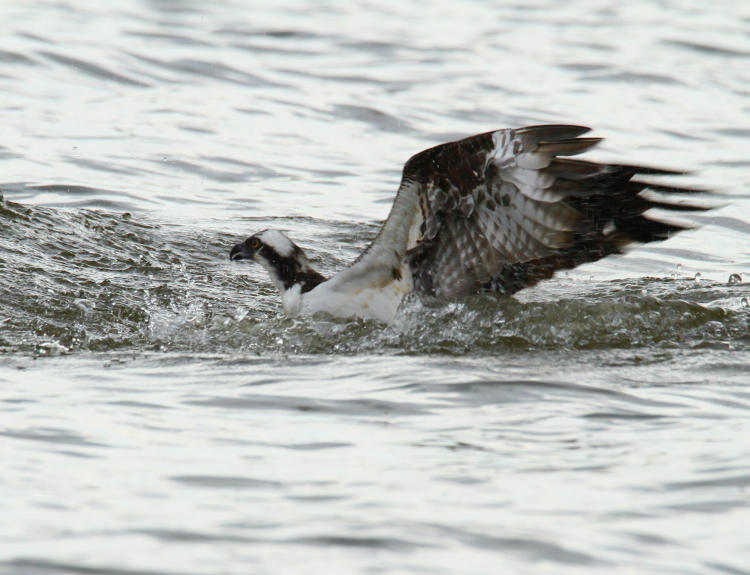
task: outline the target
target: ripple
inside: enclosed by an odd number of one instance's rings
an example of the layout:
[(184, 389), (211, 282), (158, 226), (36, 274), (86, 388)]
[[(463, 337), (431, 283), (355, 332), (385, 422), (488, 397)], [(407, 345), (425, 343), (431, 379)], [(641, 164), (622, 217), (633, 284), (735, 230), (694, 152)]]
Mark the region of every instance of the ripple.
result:
[(162, 40), (176, 45), (189, 46), (210, 47), (214, 44), (191, 36), (173, 33), (161, 32), (150, 32), (144, 31), (132, 30), (127, 32), (128, 35), (138, 38), (142, 38), (148, 40), (153, 40), (160, 44)]
[(392, 131), (410, 131), (413, 129), (408, 122), (385, 113), (379, 110), (364, 106), (340, 104), (335, 106), (333, 113), (341, 119), (355, 119), (363, 122), (381, 130)]
[(653, 73), (631, 72), (619, 72), (606, 74), (588, 75), (586, 78), (587, 81), (592, 81), (608, 83), (612, 82), (633, 84), (679, 84), (683, 83), (679, 79), (670, 75)]
[[(0, 566), (5, 566), (9, 569), (8, 573), (18, 574), (35, 573), (57, 573), (61, 575), (67, 575), (71, 574), (80, 575), (170, 575), (170, 573), (177, 575), (177, 572), (133, 569), (126, 569), (110, 567), (95, 567), (80, 563), (48, 561), (41, 559), (28, 558), (0, 562)], [(190, 575), (190, 572), (184, 572), (184, 575)]]
[(461, 530), (443, 526), (434, 526), (440, 531), (450, 538), (456, 539), (469, 546), (480, 549), (490, 549), (513, 553), (527, 554), (533, 557), (565, 564), (578, 565), (602, 565), (607, 564), (586, 553), (568, 549), (563, 546), (536, 538), (510, 537), (497, 536), (485, 533), (480, 533), (467, 530)]
[(325, 548), (335, 547), (358, 548), (372, 550), (385, 550), (408, 551), (422, 547), (430, 547), (429, 545), (406, 541), (402, 539), (381, 537), (357, 537), (349, 535), (316, 535), (318, 536), (302, 537), (288, 540), (286, 543), (292, 543), (319, 546)]
[(718, 572), (727, 575), (750, 575), (750, 570), (744, 569), (740, 567), (736, 566), (729, 565), (728, 563), (717, 561), (707, 561), (704, 565), (709, 568), (714, 569)]
[(38, 63), (36, 61), (23, 54), (18, 53), (10, 51), (0, 50), (0, 62), (7, 64), (18, 64), (31, 65), (35, 65)]
[(737, 488), (745, 488), (750, 487), (750, 474), (748, 475), (723, 476), (705, 479), (695, 480), (690, 480), (675, 482), (669, 482), (664, 485), (665, 489), (672, 490), (692, 490), (726, 488), (726, 487)]
[(23, 430), (8, 430), (0, 431), (0, 436), (9, 437), (9, 438), (36, 441), (54, 444), (70, 445), (92, 447), (107, 447), (102, 443), (91, 441), (77, 434), (64, 429), (46, 428), (30, 428)]
[(206, 475), (182, 475), (169, 477), (170, 480), (188, 485), (216, 489), (251, 489), (278, 488), (283, 485), (278, 482), (244, 477), (228, 476)]
[(222, 62), (197, 59), (187, 59), (163, 60), (155, 57), (132, 53), (131, 56), (141, 62), (174, 73), (180, 73), (191, 76), (205, 77), (246, 86), (254, 86), (279, 87), (278, 83), (271, 81), (260, 76), (237, 69)]
[(146, 88), (149, 84), (109, 70), (104, 67), (79, 59), (63, 55), (48, 51), (40, 51), (39, 54), (53, 61), (98, 79), (102, 79), (116, 82), (125, 85)]
[(724, 57), (750, 57), (750, 51), (739, 50), (729, 47), (720, 46), (713, 44), (703, 43), (695, 41), (688, 41), (673, 39), (668, 40), (664, 40), (663, 43), (681, 48), (685, 48), (705, 55), (712, 55)]
[(275, 409), (302, 412), (363, 416), (387, 416), (422, 415), (429, 412), (428, 408), (409, 405), (404, 403), (370, 399), (354, 400), (328, 400), (316, 398), (302, 397), (263, 395), (258, 394), (227, 398), (223, 397), (218, 397), (206, 399), (186, 400), (184, 404), (226, 409), (261, 410)]
[[(132, 209), (142, 201), (136, 193), (71, 184), (54, 184), (38, 185), (20, 182), (18, 183), (0, 183), (0, 191), (5, 190), (11, 192), (20, 200), (33, 197), (38, 200), (45, 197), (47, 206), (64, 206), (69, 207), (82, 206), (107, 210), (115, 210), (126, 211)], [(125, 171), (118, 171), (115, 173), (130, 173)]]

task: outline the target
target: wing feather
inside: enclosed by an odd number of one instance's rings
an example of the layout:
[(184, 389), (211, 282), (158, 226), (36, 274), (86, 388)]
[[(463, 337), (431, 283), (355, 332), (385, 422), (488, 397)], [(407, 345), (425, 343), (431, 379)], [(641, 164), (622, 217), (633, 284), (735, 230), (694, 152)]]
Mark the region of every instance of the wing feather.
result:
[[(404, 167), (401, 184), (391, 212), (376, 239), (352, 266), (331, 280), (332, 286), (368, 285), (400, 276), (393, 269), (407, 271), (411, 289), (441, 299), (455, 298), (485, 288), (511, 293), (549, 277), (556, 271), (617, 253), (631, 241), (647, 242), (662, 239), (683, 227), (643, 216), (652, 207), (680, 210), (703, 209), (686, 203), (671, 203), (672, 196), (696, 192), (685, 188), (650, 184), (632, 179), (636, 176), (674, 175), (678, 172), (640, 166), (605, 164), (570, 158), (595, 146), (601, 139), (581, 136), (590, 129), (573, 125), (546, 125), (489, 132), (430, 148), (411, 157)], [(641, 194), (645, 189), (657, 193), (657, 199)]]
[[(602, 138), (579, 138), (575, 139), (570, 139), (540, 142), (534, 151), (529, 154), (533, 156), (543, 155), (558, 156), (570, 156), (582, 153), (600, 142)], [(546, 164), (548, 165), (551, 159), (550, 157)]]
[[(579, 137), (590, 130), (581, 126), (553, 125), (491, 132), (435, 147), (414, 156), (404, 167), (403, 181), (415, 182), (422, 216), (421, 232), (416, 243), (408, 246), (408, 256), (416, 290), (440, 298), (452, 298), (480, 289), (497, 289), (510, 293), (550, 276), (558, 269), (567, 268), (617, 252), (630, 242), (662, 239), (681, 227), (643, 217), (651, 207), (671, 208), (669, 199), (647, 199), (639, 193), (648, 188), (667, 194), (691, 192), (685, 189), (651, 185), (633, 180), (636, 175), (667, 175), (675, 172), (638, 166), (603, 164), (568, 158), (588, 150), (599, 142), (601, 138)], [(700, 209), (690, 205), (680, 204), (674, 207), (679, 210)]]

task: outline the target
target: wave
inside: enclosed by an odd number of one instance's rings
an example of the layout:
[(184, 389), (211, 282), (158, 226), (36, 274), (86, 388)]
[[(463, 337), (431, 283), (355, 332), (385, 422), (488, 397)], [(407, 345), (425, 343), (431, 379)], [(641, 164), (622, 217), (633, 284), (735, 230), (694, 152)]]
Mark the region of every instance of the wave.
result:
[[(24, 206), (0, 199), (0, 352), (47, 354), (118, 350), (317, 354), (321, 353), (478, 354), (537, 349), (604, 349), (696, 347), (747, 348), (750, 343), (750, 290), (738, 278), (728, 284), (684, 278), (649, 278), (587, 282), (557, 279), (514, 298), (488, 293), (434, 308), (413, 298), (406, 301), (397, 320), (387, 327), (376, 322), (319, 317), (312, 319), (287, 319), (281, 314), (278, 296), (259, 267), (231, 265), (226, 258), (227, 247), (236, 239), (223, 232), (164, 224), (123, 213)], [(373, 230), (363, 225), (359, 235), (368, 236)], [(324, 261), (321, 266), (330, 269), (340, 262)], [(309, 222), (325, 231), (325, 223)], [(347, 246), (354, 254), (358, 246)]]

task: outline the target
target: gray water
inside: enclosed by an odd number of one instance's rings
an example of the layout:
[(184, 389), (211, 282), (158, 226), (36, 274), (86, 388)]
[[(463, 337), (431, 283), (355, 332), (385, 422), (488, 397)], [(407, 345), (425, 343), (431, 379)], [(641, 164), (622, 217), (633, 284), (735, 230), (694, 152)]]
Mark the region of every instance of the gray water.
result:
[[(750, 574), (750, 159), (750, 5), (733, 1), (595, 2), (277, 2), (264, 6), (243, 2), (170, 0), (10, 2), (0, 4), (0, 563), (7, 574), (488, 573), (609, 573)], [(327, 274), (356, 258), (389, 210), (405, 159), (427, 146), (491, 129), (549, 122), (585, 124), (607, 139), (591, 158), (691, 170), (679, 183), (712, 190), (713, 211), (690, 216), (691, 231), (564, 274), (511, 298), (484, 294), (436, 310), (411, 301), (392, 325), (324, 318), (291, 320), (281, 316), (279, 297), (259, 267), (227, 261), (231, 245), (263, 227), (285, 228)]]

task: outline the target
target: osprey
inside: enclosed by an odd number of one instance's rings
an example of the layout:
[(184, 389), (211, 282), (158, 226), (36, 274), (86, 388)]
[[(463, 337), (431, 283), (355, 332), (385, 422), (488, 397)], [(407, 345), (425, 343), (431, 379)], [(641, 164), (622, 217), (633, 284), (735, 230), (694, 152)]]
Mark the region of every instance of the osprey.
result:
[[(674, 175), (678, 172), (628, 165), (597, 163), (568, 158), (595, 146), (601, 138), (579, 137), (590, 129), (572, 125), (544, 125), (488, 132), (434, 147), (416, 154), (406, 162), (394, 204), (377, 237), (352, 265), (327, 279), (312, 268), (303, 250), (278, 230), (263, 230), (231, 248), (230, 260), (251, 259), (265, 267), (281, 294), (284, 311), (290, 316), (326, 312), (334, 316), (372, 318), (385, 322), (392, 321), (404, 296), (412, 291), (436, 301), (452, 300), (485, 289), (510, 294), (552, 276), (556, 270), (570, 268), (620, 252), (628, 243), (661, 240), (685, 227), (645, 217), (644, 212), (655, 207), (676, 210), (698, 210), (706, 208), (664, 201), (666, 195), (691, 193), (695, 190), (646, 183), (632, 178), (639, 175)], [(647, 198), (640, 193), (647, 189), (660, 193), (661, 199)]]

